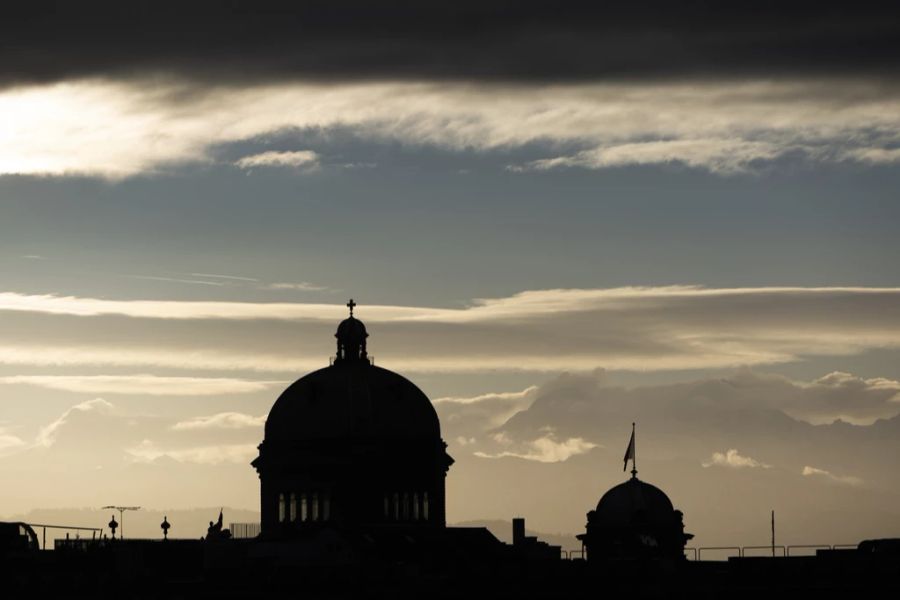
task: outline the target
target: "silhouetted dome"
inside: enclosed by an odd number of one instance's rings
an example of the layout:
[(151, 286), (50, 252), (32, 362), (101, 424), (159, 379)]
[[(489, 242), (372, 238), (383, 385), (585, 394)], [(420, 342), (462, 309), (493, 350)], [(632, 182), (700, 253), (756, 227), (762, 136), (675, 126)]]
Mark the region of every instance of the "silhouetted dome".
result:
[[(299, 379), (282, 393), (270, 411), (265, 428), (265, 442), (286, 442), (354, 438), (440, 438), (440, 428), (437, 414), (426, 395), (414, 384), (400, 374), (361, 361), (343, 361), (311, 373)], [(343, 322), (340, 326), (357, 327), (354, 322), (365, 331), (360, 321), (351, 318)]]
[(591, 517), (591, 523), (601, 527), (617, 528), (622, 527), (628, 527), (637, 522), (653, 525), (668, 525), (671, 521), (674, 508), (672, 503), (665, 493), (658, 488), (634, 477), (612, 488), (603, 495)]
[(442, 528), (446, 526), (445, 479), (453, 460), (446, 452), (447, 444), (441, 439), (438, 415), (427, 397), (417, 386), (397, 373), (375, 366), (366, 351), (367, 332), (364, 324), (353, 316), (354, 300), (347, 303), (351, 315), (338, 326), (336, 352), (331, 365), (302, 377), (282, 392), (269, 412), (258, 456), (252, 462), (260, 477), (261, 535), (271, 539), (301, 537), (323, 526), (338, 525), (349, 528), (390, 525), (408, 528)]
[(361, 321), (351, 316), (339, 324), (335, 337), (341, 340), (353, 340), (360, 343), (365, 340), (368, 336), (365, 326)]

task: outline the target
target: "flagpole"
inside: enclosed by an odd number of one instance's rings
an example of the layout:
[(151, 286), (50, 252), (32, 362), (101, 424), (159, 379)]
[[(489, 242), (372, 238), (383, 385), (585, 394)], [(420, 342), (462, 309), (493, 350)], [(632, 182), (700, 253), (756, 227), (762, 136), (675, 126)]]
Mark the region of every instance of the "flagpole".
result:
[(635, 426), (635, 422), (632, 423), (633, 429), (632, 436), (632, 440), (634, 440), (634, 444), (632, 450), (632, 471), (631, 469), (632, 478), (636, 478), (637, 473), (636, 464), (636, 449)]

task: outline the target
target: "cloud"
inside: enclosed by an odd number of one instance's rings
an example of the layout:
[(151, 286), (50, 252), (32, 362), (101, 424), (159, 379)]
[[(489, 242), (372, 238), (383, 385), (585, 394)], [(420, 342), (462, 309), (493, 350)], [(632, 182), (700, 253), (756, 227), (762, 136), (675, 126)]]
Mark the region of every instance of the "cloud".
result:
[(0, 427), (0, 456), (2, 456), (15, 451), (25, 446), (25, 442), (18, 436), (8, 433), (5, 428)]
[(714, 452), (708, 462), (705, 462), (701, 465), (706, 468), (713, 466), (718, 466), (738, 469), (745, 468), (771, 468), (771, 465), (765, 464), (747, 456), (740, 455), (736, 449), (729, 449), (724, 453), (718, 452)]
[(858, 148), (847, 152), (846, 157), (852, 160), (856, 160), (860, 162), (875, 164), (894, 164), (900, 162), (900, 148)]
[(258, 282), (259, 280), (255, 278), (240, 276), (218, 274), (202, 273), (190, 273), (191, 276), (196, 277), (210, 278), (219, 279), (223, 279), (235, 281), (248, 282)]
[(103, 468), (116, 473), (134, 463), (150, 463), (164, 459), (200, 465), (247, 464), (256, 453), (265, 416), (258, 417), (236, 412), (226, 412), (180, 420), (163, 414), (136, 413), (98, 398), (73, 405), (52, 421), (39, 429), (33, 443), (23, 442), (14, 436), (7, 440), (4, 432), (0, 430), (0, 455), (16, 454), (13, 459), (24, 465), (40, 464), (47, 469), (73, 469), (82, 471)]
[(811, 477), (820, 478), (830, 482), (853, 486), (860, 486), (863, 482), (860, 478), (852, 476), (838, 476), (826, 470), (804, 465), (802, 472), (803, 477)]
[(189, 418), (177, 418), (163, 414), (148, 414), (117, 407), (103, 399), (92, 399), (72, 406), (47, 425), (39, 429), (33, 447), (42, 451), (43, 460), (56, 461), (74, 456), (85, 464), (115, 465), (117, 457), (152, 461), (164, 456), (180, 461), (214, 464), (223, 461), (240, 461), (259, 443), (266, 416), (254, 416), (237, 412), (226, 412)]
[(182, 431), (186, 431), (202, 429), (233, 429), (262, 427), (266, 420), (267, 415), (257, 416), (234, 412), (224, 412), (209, 416), (196, 417), (191, 419), (175, 423), (172, 427), (173, 430)]
[(212, 348), (198, 349), (173, 348), (169, 347), (137, 348), (124, 346), (101, 345), (93, 346), (52, 344), (37, 346), (0, 346), (0, 364), (15, 365), (32, 365), (54, 367), (77, 366), (130, 367), (153, 367), (179, 369), (226, 371), (243, 371), (273, 373), (293, 373), (309, 371), (327, 366), (327, 353), (315, 357), (301, 358), (284, 354), (262, 353), (248, 353), (235, 349), (224, 351)]
[[(530, 393), (532, 401), (514, 412), (494, 430), (510, 439), (527, 440), (543, 435), (543, 428), (549, 426), (562, 437), (581, 437), (589, 441), (607, 444), (608, 437), (618, 435), (633, 422), (637, 422), (640, 430), (653, 432), (667, 439), (669, 427), (688, 437), (677, 444), (695, 449), (697, 458), (712, 464), (742, 458), (736, 453), (720, 453), (707, 460), (709, 445), (727, 444), (726, 448), (749, 448), (756, 460), (770, 461), (774, 450), (762, 441), (774, 436), (784, 442), (827, 437), (828, 426), (845, 433), (847, 439), (857, 443), (869, 426), (890, 437), (892, 419), (900, 418), (900, 404), (893, 380), (888, 384), (879, 379), (868, 381), (856, 378), (853, 387), (812, 381), (792, 380), (782, 376), (741, 369), (724, 377), (695, 379), (682, 382), (628, 387), (611, 384), (604, 373), (566, 373), (543, 383)], [(453, 435), (468, 435), (468, 431), (455, 430)]]
[(325, 291), (330, 289), (330, 288), (312, 283), (303, 281), (299, 282), (278, 282), (265, 285), (266, 289), (275, 290), (304, 291)]
[(186, 284), (214, 286), (219, 287), (225, 284), (220, 282), (191, 279), (176, 278), (157, 276), (130, 275), (131, 278), (144, 280)]
[[(183, 413), (192, 408), (174, 403), (112, 403), (95, 399), (70, 406), (45, 420), (43, 426), (23, 434), (24, 423), (14, 432), (25, 442), (0, 450), (0, 477), (18, 485), (6, 488), (0, 509), (4, 514), (33, 507), (100, 506), (113, 502), (146, 506), (193, 506), (218, 502), (217, 507), (228, 497), (233, 504), (254, 507), (258, 502), (258, 479), (249, 464), (261, 439), (260, 427), (172, 429), (176, 423), (188, 420)], [(0, 441), (8, 432), (0, 431)]]
[(510, 401), (514, 403), (530, 402), (533, 398), (534, 392), (538, 390), (537, 386), (530, 386), (524, 390), (516, 392), (499, 392), (483, 394), (470, 397), (441, 397), (433, 400), (433, 404), (456, 404), (467, 405), (483, 403)]
[(432, 400), (441, 420), (443, 430), (449, 435), (466, 441), (463, 445), (474, 442), (474, 436), (478, 437), (500, 426), (516, 413), (528, 407), (536, 399), (537, 386), (531, 386), (521, 391), (515, 392), (496, 392), (467, 397), (443, 397)]
[(37, 446), (49, 447), (54, 445), (61, 429), (67, 425), (73, 416), (79, 413), (97, 413), (108, 414), (114, 409), (113, 405), (107, 401), (100, 398), (97, 398), (76, 404), (66, 411), (57, 419), (39, 430), (36, 440)]
[(193, 447), (177, 449), (163, 449), (150, 440), (144, 440), (138, 444), (126, 450), (127, 454), (137, 462), (153, 462), (163, 458), (171, 459), (181, 463), (193, 463), (203, 465), (216, 465), (225, 463), (247, 464), (259, 453), (256, 444), (228, 444)]
[[(479, 86), (444, 82), (367, 82), (345, 83), (304, 82), (208, 89), (186, 82), (151, 80), (76, 80), (51, 85), (18, 87), (0, 91), (0, 112), (11, 117), (0, 139), (0, 174), (83, 175), (116, 180), (141, 174), (159, 174), (177, 166), (215, 163), (223, 145), (261, 139), (282, 131), (344, 129), (365, 140), (429, 146), (454, 151), (491, 152), (534, 146), (544, 147), (551, 156), (517, 167), (521, 170), (563, 167), (601, 168), (676, 162), (728, 175), (794, 151), (811, 161), (881, 163), (894, 161), (900, 136), (900, 89), (863, 79), (806, 79), (632, 83), (579, 83), (533, 86), (500, 84)], [(314, 150), (291, 152), (266, 150), (240, 160), (243, 166), (314, 164)]]
[(0, 377), (0, 384), (15, 385), (21, 384), (32, 385), (49, 389), (92, 394), (123, 394), (157, 396), (212, 396), (250, 393), (268, 390), (275, 386), (286, 385), (284, 381), (267, 381), (224, 378), (182, 377), (171, 377), (142, 374), (135, 375), (64, 375), (48, 376), (26, 375)]
[[(344, 317), (346, 311), (343, 306), (330, 304), (269, 303), (198, 301), (176, 301), (112, 300), (50, 295), (27, 295), (4, 291), (0, 296), (0, 310), (35, 312), (81, 316), (119, 315), (137, 318), (186, 319), (275, 319), (284, 320), (325, 319), (332, 320)], [(408, 316), (425, 316), (440, 313), (439, 309), (422, 309), (410, 307), (372, 306), (370, 316), (379, 319), (390, 319)]]
[[(719, 368), (786, 363), (816, 356), (840, 356), (900, 347), (900, 288), (707, 288), (692, 286), (635, 288), (536, 290), (501, 298), (477, 299), (464, 308), (373, 305), (361, 306), (357, 312), (370, 329), (370, 349), (385, 366), (405, 372), (589, 371), (599, 366), (612, 370), (669, 370)], [(0, 292), (0, 318), (4, 324), (4, 343), (0, 348), (0, 364), (45, 366), (82, 365), (272, 372), (294, 372), (322, 367), (332, 350), (334, 326), (347, 315), (341, 303), (160, 301), (122, 300)], [(422, 339), (441, 340), (427, 354), (420, 351)], [(846, 390), (847, 383), (831, 387)]]
[(308, 150), (301, 151), (287, 151), (283, 152), (275, 151), (268, 151), (252, 155), (245, 156), (235, 161), (235, 165), (243, 169), (250, 169), (258, 167), (283, 167), (302, 168), (305, 170), (315, 170), (319, 165), (319, 156), (316, 152)]
[(473, 453), (477, 456), (484, 458), (498, 458), (511, 457), (546, 463), (562, 462), (574, 456), (585, 453), (598, 446), (581, 438), (570, 438), (558, 442), (551, 433), (524, 444), (526, 450), (520, 451), (512, 451), (508, 450), (493, 454), (480, 451)]
[(570, 155), (532, 161), (523, 167), (512, 167), (513, 171), (532, 170), (546, 170), (563, 167), (579, 167), (593, 169), (623, 166), (674, 163), (682, 163), (688, 166), (725, 174), (745, 171), (756, 162), (772, 160), (794, 148), (769, 142), (758, 142), (735, 139), (682, 139), (632, 143), (595, 148)]
[[(637, 463), (644, 478), (657, 484), (683, 503), (715, 507), (732, 502), (728, 488), (744, 489), (759, 501), (775, 486), (793, 500), (815, 492), (799, 476), (847, 485), (848, 491), (860, 481), (878, 481), (885, 491), (899, 489), (895, 460), (900, 436), (900, 407), (895, 400), (897, 382), (883, 378), (863, 379), (844, 373), (811, 380), (792, 380), (781, 376), (742, 369), (725, 377), (700, 377), (684, 381), (628, 387), (615, 384), (615, 376), (606, 372), (562, 374), (536, 386), (529, 394), (531, 401), (502, 423), (487, 430), (476, 419), (448, 422), (441, 411), (448, 407), (475, 409), (482, 403), (437, 404), (444, 432), (458, 461), (479, 470), (481, 487), (494, 477), (503, 477), (508, 487), (537, 478), (557, 488), (595, 477), (608, 481), (622, 472), (622, 457), (628, 443), (632, 421), (637, 423)], [(575, 462), (563, 477), (562, 465), (544, 474), (525, 475), (522, 464), (505, 467), (518, 470), (509, 476), (471, 459), (475, 458), (521, 457), (524, 463), (560, 460), (586, 449), (588, 443), (598, 447), (584, 460)], [(823, 411), (845, 420), (827, 424), (812, 424), (822, 419)], [(828, 464), (830, 475), (812, 470), (816, 464)], [(882, 502), (868, 497), (865, 502)], [(834, 389), (845, 386), (839, 395)]]
[[(171, 73), (213, 84), (293, 80), (396, 79), (543, 82), (686, 77), (702, 79), (723, 74), (729, 78), (778, 74), (796, 76), (811, 72), (825, 74), (856, 72), (885, 76), (896, 73), (897, 52), (892, 26), (897, 20), (897, 9), (890, 3), (857, 2), (852, 11), (819, 6), (812, 20), (809, 3), (779, 4), (703, 2), (673, 5), (669, 2), (644, 2), (639, 5), (570, 3), (564, 11), (542, 2), (461, 1), (450, 3), (378, 3), (337, 0), (325, 6), (315, 3), (289, 3), (278, 0), (252, 3), (142, 3), (139, 11), (126, 10), (119, 2), (93, 0), (73, 6), (64, 2), (50, 11), (41, 5), (15, 8), (0, 25), (0, 34), (15, 51), (0, 59), (0, 83), (58, 80), (75, 77), (107, 78), (137, 74)], [(91, 44), (74, 43), (87, 38)]]

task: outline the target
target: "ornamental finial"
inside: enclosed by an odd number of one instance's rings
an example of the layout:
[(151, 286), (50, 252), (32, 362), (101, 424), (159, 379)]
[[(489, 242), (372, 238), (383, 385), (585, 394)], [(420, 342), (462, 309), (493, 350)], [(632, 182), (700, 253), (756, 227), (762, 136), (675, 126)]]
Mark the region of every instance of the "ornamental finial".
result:
[(350, 317), (353, 317), (353, 311), (355, 306), (356, 308), (357, 304), (352, 298), (351, 298), (347, 304), (346, 305), (349, 309), (350, 313)]

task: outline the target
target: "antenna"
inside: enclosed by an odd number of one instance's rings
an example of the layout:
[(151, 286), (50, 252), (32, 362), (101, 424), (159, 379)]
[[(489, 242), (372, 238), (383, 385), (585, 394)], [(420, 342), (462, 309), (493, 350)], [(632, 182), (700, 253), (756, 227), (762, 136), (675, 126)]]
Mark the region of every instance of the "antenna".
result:
[(775, 512), (773, 509), (771, 512), (771, 545), (772, 557), (775, 558)]
[(121, 506), (109, 505), (100, 508), (105, 509), (111, 509), (118, 510), (120, 514), (120, 540), (124, 538), (124, 511), (136, 511), (142, 508), (139, 506)]

